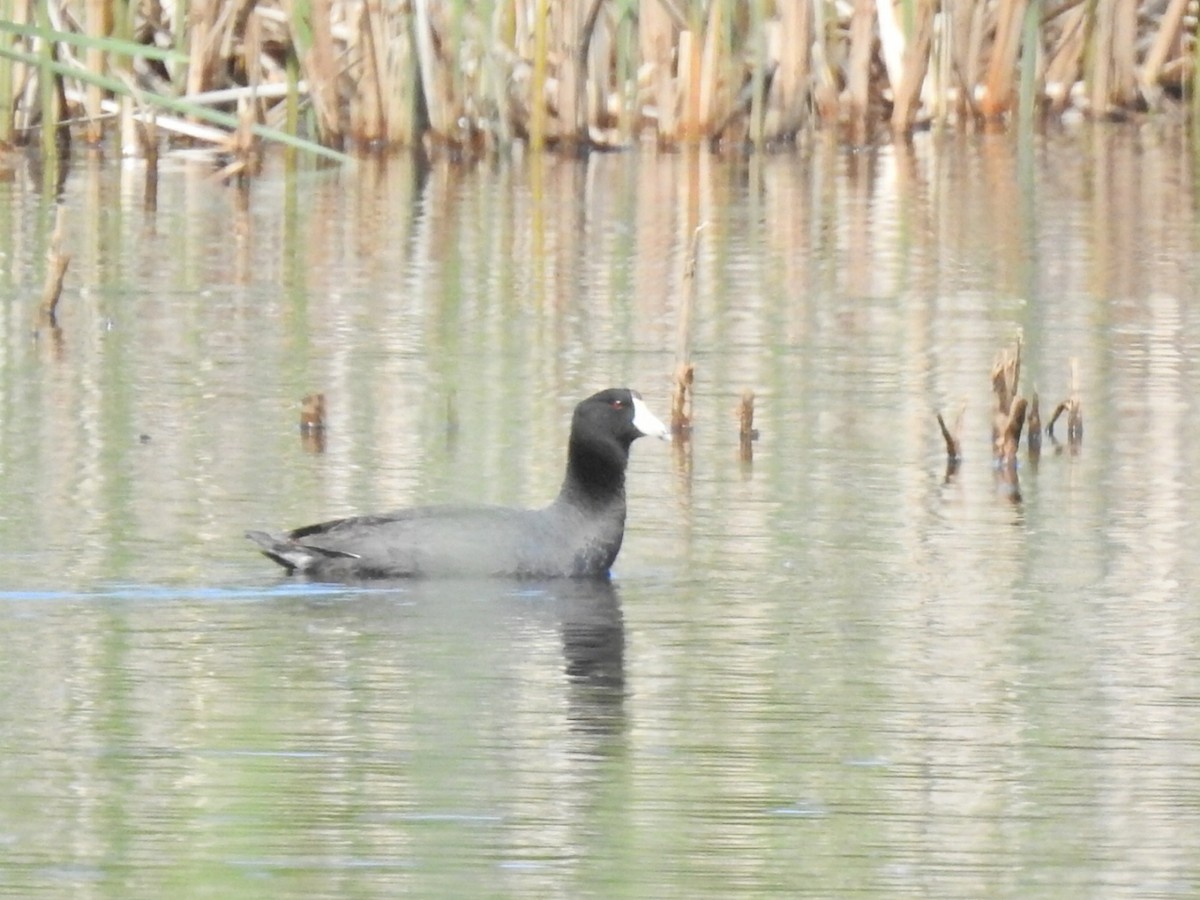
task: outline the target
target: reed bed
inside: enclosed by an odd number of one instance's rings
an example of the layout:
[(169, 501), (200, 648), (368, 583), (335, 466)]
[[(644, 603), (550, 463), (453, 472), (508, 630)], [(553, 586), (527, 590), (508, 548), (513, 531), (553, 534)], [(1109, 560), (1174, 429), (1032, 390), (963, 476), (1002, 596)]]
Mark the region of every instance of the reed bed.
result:
[(61, 129), (94, 143), (115, 130), (126, 153), (145, 153), (145, 121), (175, 140), (244, 152), (247, 133), (327, 156), (416, 148), (462, 156), (487, 155), (520, 145), (569, 153), (653, 142), (666, 147), (698, 143), (762, 149), (788, 145), (818, 130), (833, 130), (856, 145), (925, 128), (1021, 124), (1070, 112), (1099, 117), (1120, 117), (1172, 108), (1190, 114), (1196, 52), (1196, 16), (1192, 0), (809, 0), (410, 0), (200, 0), (178, 5), (154, 0), (0, 0), (0, 141), (40, 144), (49, 153)]

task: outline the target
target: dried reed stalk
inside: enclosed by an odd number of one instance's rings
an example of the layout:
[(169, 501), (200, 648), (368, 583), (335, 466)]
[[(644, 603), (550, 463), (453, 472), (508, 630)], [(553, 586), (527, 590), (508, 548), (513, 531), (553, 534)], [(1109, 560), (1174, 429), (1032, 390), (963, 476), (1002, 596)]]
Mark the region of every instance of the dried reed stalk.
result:
[(888, 79), (894, 90), (898, 89), (903, 79), (904, 67), (904, 57), (911, 33), (907, 35), (896, 17), (895, 0), (879, 0), (875, 5), (878, 32), (882, 58)]
[(236, 178), (239, 186), (248, 187), (248, 178), (261, 172), (261, 156), (258, 151), (257, 140), (254, 134), (255, 115), (252, 104), (247, 99), (241, 99), (238, 105), (239, 126), (225, 143), (227, 149), (233, 157), (231, 161), (215, 174), (215, 178), (222, 180)]
[(778, 29), (774, 21), (767, 20), (763, 2), (752, 2), (751, 7), (750, 29), (752, 34), (760, 35), (754, 46), (754, 62), (749, 85), (749, 120), (747, 124), (751, 142), (758, 151), (766, 144), (766, 98), (775, 71), (778, 54)]
[(1136, 38), (1136, 6), (1126, 0), (1098, 0), (1095, 11), (1095, 23), (1091, 102), (1093, 112), (1102, 115), (1128, 106), (1134, 98), (1136, 83), (1134, 67), (1134, 42)]
[(591, 0), (578, 43), (583, 77), (578, 93), (584, 114), (581, 121), (580, 139), (590, 144), (593, 132), (599, 133), (602, 125), (601, 114), (606, 108), (605, 96), (611, 91), (610, 78), (611, 58), (610, 35), (600, 16), (605, 0)]
[[(727, 79), (721, 77), (728, 55), (724, 39), (725, 27), (725, 3), (717, 1), (710, 5), (704, 31), (703, 49), (700, 64), (697, 119), (696, 126), (707, 133), (711, 125), (718, 117), (718, 105), (728, 104)], [(721, 91), (723, 85), (727, 90)]]
[[(916, 0), (914, 32), (903, 54), (902, 75), (896, 88), (891, 122), (893, 130), (899, 133), (908, 133), (913, 126), (918, 108), (922, 86), (928, 69), (935, 11), (933, 0)], [(881, 5), (886, 6), (891, 0), (881, 0)]]
[(583, 0), (561, 0), (555, 6), (556, 14), (553, 19), (554, 31), (552, 42), (557, 62), (557, 104), (558, 120), (557, 137), (572, 146), (584, 146), (587, 141), (586, 118), (586, 90), (584, 24), (587, 17), (582, 7)]
[(789, 139), (803, 127), (807, 111), (808, 83), (810, 75), (813, 16), (813, 3), (803, 0), (797, 2), (781, 3), (778, 10), (781, 22), (781, 53), (772, 84), (777, 113), (774, 127), (768, 130), (768, 137)]
[(354, 34), (356, 40), (360, 65), (351, 106), (350, 116), (354, 138), (363, 147), (381, 147), (387, 143), (387, 130), (382, 85), (381, 50), (387, 47), (381, 32), (382, 24), (379, 0), (368, 0), (361, 5)]
[[(1062, 0), (1043, 18), (1041, 4), (1030, 0), (858, 0), (842, 5), (805, 0), (711, 0), (684, 4), (681, 0), (485, 0), (481, 3), (366, 0), (192, 0), (188, 5), (112, 3), (107, 0), (0, 0), (1, 49), (27, 58), (0, 61), (0, 141), (40, 116), (50, 131), (66, 116), (61, 77), (80, 73), (88, 140), (100, 139), (102, 112), (113, 97), (133, 97), (132, 63), (138, 48), (100, 45), (100, 38), (132, 41), (133, 18), (173, 30), (172, 46), (188, 49), (187, 68), (163, 96), (191, 98), (227, 84), (233, 72), (267, 88), (280, 79), (272, 59), (280, 46), (295, 53), (308, 84), (317, 133), (326, 147), (341, 147), (348, 131), (361, 147), (436, 141), (481, 148), (526, 136), (535, 151), (548, 140), (565, 149), (591, 142), (622, 143), (653, 129), (661, 144), (748, 137), (756, 144), (795, 137), (806, 125), (810, 102), (823, 124), (844, 123), (848, 141), (863, 144), (876, 126), (884, 89), (891, 86), (891, 128), (905, 134), (923, 114), (947, 121), (953, 96), (962, 117), (1006, 118), (1018, 97), (1022, 123), (1039, 107), (1059, 110), (1078, 95), (1079, 79), (1087, 78), (1084, 97), (1096, 114), (1121, 114), (1144, 99), (1161, 102), (1160, 82), (1187, 89), (1196, 65), (1185, 20), (1189, 1)], [(300, 90), (294, 67), (286, 112), (294, 124)], [(32, 18), (54, 38), (48, 41), (12, 26)], [(136, 104), (124, 103), (128, 144), (135, 143)], [(271, 108), (256, 97), (260, 120), (279, 119), (279, 105)], [(126, 74), (125, 91), (92, 78)], [(22, 67), (36, 65), (40, 54), (42, 78), (28, 78)], [(265, 29), (261, 39), (252, 36), (256, 21)], [(84, 31), (87, 39), (75, 41), (69, 31)], [(56, 149), (46, 133), (46, 153)]]
[(677, 53), (679, 72), (677, 89), (680, 100), (681, 114), (679, 122), (678, 139), (684, 142), (694, 142), (700, 138), (700, 117), (701, 103), (700, 98), (702, 83), (701, 75), (702, 69), (700, 41), (694, 40), (695, 32), (686, 28), (680, 32), (677, 42)]
[[(1190, 71), (1194, 80), (1200, 69), (1200, 33), (1193, 40), (1192, 52), (1184, 57), (1185, 64), (1190, 62), (1191, 66)], [(1190, 108), (1191, 120), (1195, 129), (1195, 123), (1200, 123), (1200, 90), (1192, 89)]]
[(993, 432), (994, 450), (997, 457), (1002, 458), (1003, 454), (1005, 434), (1012, 421), (1013, 409), (1018, 397), (1022, 347), (1022, 341), (1018, 338), (1013, 351), (1001, 351), (992, 369), (991, 377), (995, 403), (993, 415)]
[(1152, 44), (1143, 62), (1138, 79), (1144, 96), (1157, 96), (1158, 81), (1164, 65), (1179, 38), (1184, 15), (1191, 0), (1171, 0), (1160, 21)]
[(981, 114), (988, 119), (996, 119), (1008, 113), (1012, 105), (1013, 85), (1016, 57), (1020, 47), (1021, 27), (1027, 0), (999, 0), (999, 8), (997, 12), (996, 29), (985, 85), (985, 93), (980, 104)]
[(511, 146), (514, 134), (512, 115), (512, 104), (509, 91), (512, 72), (504, 70), (505, 60), (511, 53), (508, 26), (509, 15), (513, 7), (505, 5), (506, 14), (493, 13), (490, 17), (490, 30), (482, 34), (484, 45), (481, 49), (480, 69), (477, 80), (480, 96), (477, 102), (481, 110), (486, 110), (490, 104), (491, 127), (478, 129), (490, 149)]
[(1087, 20), (1087, 7), (1080, 5), (1067, 10), (1061, 18), (1059, 39), (1047, 55), (1044, 78), (1049, 109), (1056, 112), (1061, 111), (1069, 103), (1071, 86), (1077, 81), (1082, 70), (1084, 52), (1086, 48)]
[(739, 436), (745, 440), (753, 440), (757, 435), (753, 425), (754, 417), (755, 395), (751, 389), (745, 388), (742, 393), (738, 406)]
[(249, 82), (247, 90), (237, 95), (237, 126), (223, 144), (233, 157), (232, 161), (217, 173), (216, 177), (225, 180), (236, 177), (240, 187), (248, 188), (248, 177), (258, 174), (261, 168), (261, 156), (254, 130), (258, 120), (257, 99), (258, 84), (260, 80), (259, 65), (261, 46), (260, 32), (257, 18), (247, 16), (234, 24), (233, 30), (242, 30), (243, 67)]
[(964, 120), (969, 116), (979, 118), (983, 115), (976, 101), (976, 88), (980, 83), (984, 57), (984, 43), (988, 32), (987, 5), (966, 0), (954, 0), (957, 13), (956, 19), (959, 29), (959, 38), (956, 42), (956, 68), (959, 74), (958, 111)]
[[(112, 4), (104, 0), (86, 0), (84, 18), (87, 35), (98, 38), (108, 36), (112, 30)], [(89, 83), (86, 89), (85, 110), (87, 118), (86, 139), (89, 143), (98, 143), (103, 135), (103, 123), (100, 107), (103, 92), (97, 83)], [(103, 75), (105, 68), (105, 52), (97, 45), (91, 45), (86, 48), (85, 63), (88, 70), (96, 74)]]
[[(0, 56), (0, 145), (11, 145), (14, 135), (15, 87), (18, 82), (16, 76), (20, 63)], [(0, 0), (0, 17), (9, 18), (13, 13), (13, 0)]]
[(190, 95), (203, 93), (213, 87), (213, 74), (216, 69), (221, 42), (215, 31), (221, 5), (219, 0), (191, 0), (187, 15), (182, 18), (181, 26), (187, 29), (186, 33), (189, 58), (185, 92)]
[(299, 63), (294, 53), (289, 53), (285, 63), (286, 91), (284, 103), (284, 113), (283, 126), (286, 133), (295, 136), (299, 134), (300, 104), (300, 96), (302, 80)]
[[(410, 12), (396, 9), (389, 3), (384, 16), (383, 39), (376, 46), (377, 52), (386, 52), (383, 57), (388, 63), (386, 83), (387, 87), (383, 95), (386, 106), (383, 116), (387, 126), (386, 136), (390, 145), (413, 146), (419, 141), (419, 86), (421, 82), (418, 53), (414, 41), (413, 17)], [(506, 121), (505, 108), (500, 106), (502, 121)]]
[(1111, 100), (1123, 109), (1130, 109), (1137, 103), (1138, 97), (1136, 60), (1138, 36), (1138, 9), (1136, 4), (1131, 2), (1122, 2), (1117, 5), (1114, 15), (1112, 58), (1114, 90)]
[(671, 410), (671, 430), (675, 435), (683, 437), (690, 433), (692, 426), (692, 411), (693, 407), (692, 390), (694, 384), (695, 366), (690, 362), (678, 364), (675, 372), (673, 384)]
[[(135, 105), (129, 119), (135, 123), (145, 124), (154, 118), (157, 128), (194, 140), (212, 144), (224, 144), (229, 138), (229, 133), (219, 128), (195, 123), (174, 117), (159, 115), (154, 107), (148, 106), (144, 109), (137, 109)], [(128, 104), (129, 98), (123, 96), (120, 100), (102, 99), (101, 110), (107, 114), (120, 114), (122, 106)], [(237, 101), (248, 92), (245, 88), (230, 93), (221, 102)]]
[(648, 67), (652, 98), (657, 118), (657, 136), (660, 144), (673, 142), (677, 135), (677, 124), (675, 86), (671, 78), (672, 60), (674, 54), (673, 35), (675, 26), (668, 6), (660, 0), (638, 0), (638, 28), (640, 55), (643, 67)]
[[(344, 140), (340, 120), (340, 106), (337, 90), (339, 72), (336, 64), (331, 27), (331, 0), (308, 0), (309, 17), (307, 23), (312, 43), (301, 56), (301, 63), (305, 72), (316, 117), (318, 135), (322, 144), (339, 149), (343, 148)], [(417, 0), (418, 9), (425, 4), (422, 0)]]
[[(533, 21), (533, 62), (529, 101), (529, 140), (531, 152), (538, 153), (543, 147), (547, 132), (546, 87), (548, 72), (548, 28), (547, 19), (549, 15), (549, 0), (532, 0), (534, 6)], [(425, 51), (419, 42), (418, 46), (422, 54), (422, 69), (424, 73)]]
[(812, 70), (814, 75), (813, 99), (820, 123), (830, 126), (838, 124), (840, 113), (839, 84), (831, 60), (840, 53), (835, 35), (831, 33), (836, 22), (830, 24), (824, 4), (814, 4), (813, 8), (815, 40), (812, 45)]
[(1090, 57), (1092, 64), (1089, 74), (1089, 101), (1093, 114), (1104, 115), (1109, 111), (1111, 68), (1106, 53), (1110, 50), (1113, 42), (1114, 13), (1112, 0), (1096, 0), (1094, 7), (1094, 20), (1091, 31), (1091, 50)]
[(867, 142), (870, 87), (870, 68), (872, 56), (874, 15), (874, 0), (856, 0), (851, 20), (849, 57), (847, 65), (848, 119), (850, 140), (856, 147)]
[(242, 35), (241, 61), (249, 90), (248, 103), (252, 107), (251, 116), (257, 122), (260, 109), (258, 96), (261, 80), (262, 39), (259, 18), (249, 15), (249, 6), (245, 15), (236, 26)]
[(956, 28), (952, 20), (952, 12), (947, 8), (943, 8), (942, 27), (935, 32), (930, 61), (932, 69), (928, 76), (928, 91), (931, 121), (935, 124), (943, 127), (949, 122), (953, 64), (953, 53)]

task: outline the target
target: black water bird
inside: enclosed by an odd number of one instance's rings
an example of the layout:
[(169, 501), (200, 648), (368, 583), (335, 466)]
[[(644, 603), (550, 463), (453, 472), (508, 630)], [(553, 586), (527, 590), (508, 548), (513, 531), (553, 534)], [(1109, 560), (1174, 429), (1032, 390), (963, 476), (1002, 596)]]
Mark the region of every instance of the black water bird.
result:
[(246, 536), (289, 573), (321, 581), (352, 581), (414, 577), (516, 577), (521, 578), (606, 577), (621, 547), (626, 517), (625, 475), (631, 443), (643, 435), (670, 440), (669, 430), (649, 410), (638, 393), (627, 389), (608, 389), (579, 402), (572, 418), (566, 472), (558, 498), (545, 508), (532, 510), (492, 506), (429, 506), (330, 521), (279, 534), (248, 530)]

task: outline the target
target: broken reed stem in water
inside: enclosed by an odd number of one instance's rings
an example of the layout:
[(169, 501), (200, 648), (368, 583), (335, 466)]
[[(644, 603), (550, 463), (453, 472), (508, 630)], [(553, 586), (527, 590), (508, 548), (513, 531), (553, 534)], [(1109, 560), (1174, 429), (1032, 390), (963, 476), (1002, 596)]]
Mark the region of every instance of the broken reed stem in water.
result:
[(326, 424), (326, 403), (324, 394), (319, 392), (304, 397), (301, 402), (300, 428), (302, 447), (312, 453), (319, 454), (324, 452), (325, 448)]
[(1071, 378), (1070, 408), (1068, 412), (1068, 436), (1070, 444), (1077, 446), (1082, 443), (1083, 431), (1082, 403), (1079, 396), (1078, 373), (1078, 361), (1075, 357), (1070, 360)]
[(325, 429), (326, 400), (323, 393), (318, 392), (304, 397), (301, 402), (300, 430), (305, 431), (319, 431)]
[[(1041, 455), (1042, 439), (1039, 395), (1035, 390), (1029, 400), (1018, 395), (1022, 350), (1022, 343), (1019, 336), (1013, 349), (1001, 351), (992, 367), (991, 380), (996, 400), (993, 412), (993, 454), (999, 480), (1007, 486), (1011, 499), (1020, 500), (1016, 469), (1022, 430), (1028, 427), (1027, 447), (1030, 460), (1035, 466)], [(1053, 427), (1065, 412), (1068, 424), (1068, 442), (1071, 450), (1076, 453), (1081, 446), (1083, 431), (1082, 406), (1079, 396), (1078, 360), (1071, 358), (1070, 395), (1057, 405), (1045, 430), (1046, 436), (1058, 447)], [(956, 472), (962, 456), (961, 430), (965, 408), (964, 402), (951, 429), (939, 412), (936, 417), (947, 450), (947, 479)]]
[(964, 401), (955, 417), (952, 429), (947, 426), (940, 412), (936, 416), (946, 448), (948, 462), (956, 463), (962, 459), (962, 445), (961, 436), (966, 406)]
[(1027, 416), (1027, 448), (1031, 458), (1036, 460), (1040, 454), (1041, 446), (1041, 424), (1039, 396), (1035, 390), (1030, 400)]
[(1083, 431), (1082, 403), (1079, 396), (1078, 381), (1078, 359), (1072, 358), (1070, 364), (1071, 373), (1070, 378), (1070, 392), (1068, 398), (1057, 405), (1046, 429), (1046, 433), (1049, 438), (1057, 443), (1053, 430), (1055, 425), (1062, 414), (1067, 413), (1068, 443), (1073, 450), (1078, 450), (1082, 443)]
[(994, 452), (997, 457), (1002, 455), (1002, 439), (1011, 417), (1012, 406), (1017, 397), (1019, 385), (1022, 345), (1021, 338), (1017, 337), (1014, 351), (1004, 350), (998, 355), (991, 374), (992, 385), (995, 396), (995, 405), (993, 413), (993, 430)]
[(59, 205), (56, 212), (56, 222), (47, 256), (48, 265), (39, 308), (39, 322), (57, 328), (57, 308), (61, 295), (64, 279), (70, 260), (70, 255), (62, 250), (65, 227), (65, 206)]
[(738, 408), (740, 457), (743, 462), (751, 462), (753, 457), (753, 443), (758, 437), (758, 431), (754, 427), (754, 417), (755, 395), (751, 388), (743, 389)]
[(1015, 466), (1028, 404), (1025, 398), (1018, 397), (1011, 406), (1009, 415), (1002, 432), (998, 452), (998, 461), (1004, 467), (1011, 467)]
[(1052, 414), (1046, 429), (1047, 436), (1056, 441), (1054, 433), (1054, 428), (1058, 420), (1063, 413), (1067, 411), (1069, 404), (1069, 400), (1064, 400), (1057, 404)]
[(672, 393), (671, 418), (671, 429), (674, 434), (681, 437), (686, 437), (690, 432), (692, 425), (692, 389), (694, 382), (694, 366), (691, 362), (682, 363), (676, 368)]

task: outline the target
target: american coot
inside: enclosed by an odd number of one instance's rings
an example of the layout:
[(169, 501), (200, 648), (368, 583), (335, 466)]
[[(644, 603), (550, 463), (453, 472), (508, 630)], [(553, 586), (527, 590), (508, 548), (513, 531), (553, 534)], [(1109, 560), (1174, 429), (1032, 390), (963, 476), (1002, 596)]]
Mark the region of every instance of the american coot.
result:
[(626, 515), (625, 474), (631, 443), (642, 435), (670, 439), (665, 425), (651, 413), (638, 394), (628, 389), (608, 389), (580, 402), (573, 413), (565, 477), (558, 498), (542, 510), (523, 510), (500, 507), (438, 506), (407, 509), (387, 514), (345, 518), (274, 535), (254, 530), (245, 533), (264, 553), (291, 573), (299, 573), (316, 580), (339, 581), (417, 576), (606, 577), (621, 546)]

